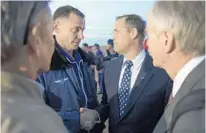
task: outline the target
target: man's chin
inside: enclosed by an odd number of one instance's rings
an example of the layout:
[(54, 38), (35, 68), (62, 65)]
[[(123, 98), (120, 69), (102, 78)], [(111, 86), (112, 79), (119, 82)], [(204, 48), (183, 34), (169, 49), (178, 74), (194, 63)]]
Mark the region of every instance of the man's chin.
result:
[(73, 50), (77, 50), (79, 47), (79, 45), (78, 45), (74, 47)]

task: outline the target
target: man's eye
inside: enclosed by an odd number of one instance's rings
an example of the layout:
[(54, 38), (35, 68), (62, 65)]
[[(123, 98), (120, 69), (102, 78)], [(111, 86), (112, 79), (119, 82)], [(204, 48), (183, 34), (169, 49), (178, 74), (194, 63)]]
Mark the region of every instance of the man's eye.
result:
[(79, 30), (80, 29), (76, 28), (72, 30), (73, 33), (77, 33)]

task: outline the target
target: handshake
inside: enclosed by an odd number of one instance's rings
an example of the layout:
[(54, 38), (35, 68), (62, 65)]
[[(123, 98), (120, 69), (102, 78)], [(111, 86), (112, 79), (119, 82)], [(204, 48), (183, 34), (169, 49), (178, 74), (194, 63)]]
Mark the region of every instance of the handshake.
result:
[(100, 118), (98, 112), (95, 110), (84, 108), (80, 108), (80, 125), (81, 129), (83, 129), (88, 131), (92, 129), (95, 125), (96, 123), (100, 123)]

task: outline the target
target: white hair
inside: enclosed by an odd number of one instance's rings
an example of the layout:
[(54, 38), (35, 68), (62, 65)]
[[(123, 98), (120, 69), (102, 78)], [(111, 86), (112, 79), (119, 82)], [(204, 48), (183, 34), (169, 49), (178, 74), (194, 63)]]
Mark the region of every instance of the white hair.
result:
[(174, 34), (175, 38), (175, 40), (178, 40), (181, 46), (180, 47), (184, 52), (188, 54), (199, 55), (204, 55), (205, 53), (205, 2), (203, 1), (157, 1), (153, 7), (153, 8), (149, 16), (152, 22), (152, 31), (155, 35), (157, 38), (163, 31), (168, 31)]

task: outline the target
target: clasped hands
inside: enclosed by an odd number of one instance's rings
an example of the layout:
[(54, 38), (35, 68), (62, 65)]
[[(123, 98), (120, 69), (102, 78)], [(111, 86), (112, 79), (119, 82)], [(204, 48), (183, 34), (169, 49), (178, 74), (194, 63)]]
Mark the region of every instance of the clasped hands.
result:
[(88, 131), (92, 129), (95, 125), (96, 123), (100, 123), (100, 120), (98, 112), (95, 110), (90, 109), (86, 108), (80, 108), (80, 125), (81, 129), (83, 129)]

